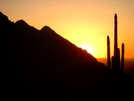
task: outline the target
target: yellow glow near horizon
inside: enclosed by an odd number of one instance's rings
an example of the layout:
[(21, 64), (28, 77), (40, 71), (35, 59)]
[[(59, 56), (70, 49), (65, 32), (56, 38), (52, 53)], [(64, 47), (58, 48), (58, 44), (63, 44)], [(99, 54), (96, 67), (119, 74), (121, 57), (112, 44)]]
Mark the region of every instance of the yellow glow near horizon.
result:
[(92, 48), (84, 45), (79, 47), (83, 48), (82, 49), (87, 51), (88, 53), (93, 54), (93, 50), (91, 49)]

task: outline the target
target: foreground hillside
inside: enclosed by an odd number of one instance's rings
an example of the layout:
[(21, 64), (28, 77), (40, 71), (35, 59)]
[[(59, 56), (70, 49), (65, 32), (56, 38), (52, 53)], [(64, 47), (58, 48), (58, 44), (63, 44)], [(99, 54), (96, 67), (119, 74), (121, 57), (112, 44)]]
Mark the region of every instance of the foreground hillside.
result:
[(11, 97), (15, 98), (16, 96), (25, 98), (26, 97), (42, 97), (45, 99), (49, 98), (50, 99), (61, 99), (65, 100), (74, 99), (78, 100), (81, 99), (105, 99), (106, 97), (110, 97), (113, 95), (110, 95), (114, 84), (112, 75), (108, 71), (105, 65), (99, 62), (91, 55), (85, 51), (77, 47), (73, 44), (56, 33), (49, 27), (45, 26), (40, 30), (38, 30), (33, 27), (29, 25), (24, 21), (20, 20), (15, 23), (8, 20), (7, 16), (0, 13), (0, 27), (1, 37), (3, 44), (2, 48), (2, 52), (4, 56), (2, 56), (2, 68), (4, 68), (4, 88), (3, 94), (7, 96), (7, 97)]

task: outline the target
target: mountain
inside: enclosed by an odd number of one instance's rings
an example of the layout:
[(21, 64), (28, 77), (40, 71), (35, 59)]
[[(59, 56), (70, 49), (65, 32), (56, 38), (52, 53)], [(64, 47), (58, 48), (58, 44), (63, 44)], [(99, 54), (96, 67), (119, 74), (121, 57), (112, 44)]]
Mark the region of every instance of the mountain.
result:
[(102, 99), (112, 95), (108, 95), (111, 88), (110, 87), (112, 84), (112, 80), (111, 75), (108, 71), (105, 65), (97, 61), (92, 55), (78, 47), (73, 44), (66, 39), (59, 35), (49, 27), (45, 26), (40, 30), (38, 30), (32, 26), (28, 25), (25, 21), (21, 20), (14, 23), (9, 21), (8, 17), (0, 12), (0, 30), (2, 42), (2, 55), (3, 53), (2, 60), (3, 75), (4, 81), (3, 81), (5, 90), (4, 88), (3, 94), (9, 97), (17, 97), (15, 96), (22, 97), (42, 97), (45, 99), (49, 98), (50, 99), (62, 99), (64, 100), (75, 99), (77, 100), (86, 98), (91, 99)]

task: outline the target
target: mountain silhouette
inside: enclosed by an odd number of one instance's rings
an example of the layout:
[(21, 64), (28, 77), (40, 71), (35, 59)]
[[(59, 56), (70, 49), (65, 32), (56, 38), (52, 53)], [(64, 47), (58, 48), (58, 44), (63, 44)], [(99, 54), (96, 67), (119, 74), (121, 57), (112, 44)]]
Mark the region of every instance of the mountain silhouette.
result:
[(49, 98), (50, 99), (61, 99), (65, 100), (74, 99), (78, 100), (79, 99), (104, 99), (109, 93), (109, 89), (112, 84), (112, 79), (105, 65), (99, 62), (90, 54), (86, 51), (79, 48), (69, 41), (58, 34), (48, 26), (44, 26), (41, 30), (38, 30), (32, 26), (31, 26), (21, 19), (14, 23), (9, 20), (7, 16), (3, 15), (0, 11), (0, 30), (2, 38), (3, 45), (2, 49), (4, 56), (2, 62), (4, 70), (4, 84), (5, 90), (4, 88), (3, 94), (9, 97), (17, 97), (15, 96), (24, 97), (42, 97), (45, 99)]

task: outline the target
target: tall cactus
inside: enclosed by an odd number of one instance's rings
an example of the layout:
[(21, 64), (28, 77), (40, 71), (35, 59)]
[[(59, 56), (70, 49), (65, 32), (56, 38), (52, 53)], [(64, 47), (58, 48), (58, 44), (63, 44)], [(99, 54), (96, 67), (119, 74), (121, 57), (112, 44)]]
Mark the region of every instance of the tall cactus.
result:
[(108, 35), (107, 38), (107, 66), (110, 70), (111, 68), (110, 55), (110, 39)]
[(124, 73), (124, 43), (122, 43), (122, 48), (121, 61), (121, 72)]
[[(121, 64), (120, 61), (120, 49), (118, 47), (118, 40), (117, 25), (118, 21), (117, 20), (117, 14), (115, 14), (114, 17), (114, 55), (112, 57), (112, 62), (110, 62), (110, 39), (108, 35), (107, 38), (107, 67), (111, 69), (113, 69), (113, 71), (114, 71), (116, 76), (118, 76), (118, 72), (119, 73), (121, 72), (119, 71), (124, 72), (124, 44), (123, 42), (122, 47), (121, 54), (122, 52), (121, 57)], [(112, 68), (111, 66), (112, 64)]]
[(115, 14), (114, 19), (114, 59), (113, 57), (114, 61), (114, 65), (112, 66), (114, 66), (113, 68), (117, 73), (120, 69), (120, 49), (118, 47), (118, 39), (117, 34), (118, 36), (117, 31), (117, 14)]
[(118, 43), (117, 36), (117, 14), (115, 14), (114, 19), (114, 56), (118, 55), (117, 54)]

